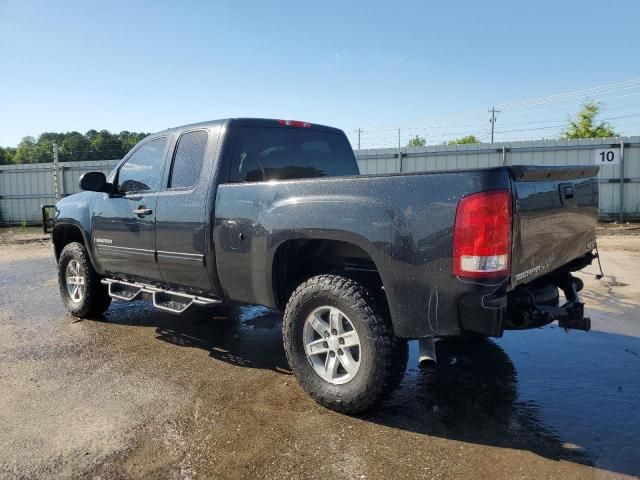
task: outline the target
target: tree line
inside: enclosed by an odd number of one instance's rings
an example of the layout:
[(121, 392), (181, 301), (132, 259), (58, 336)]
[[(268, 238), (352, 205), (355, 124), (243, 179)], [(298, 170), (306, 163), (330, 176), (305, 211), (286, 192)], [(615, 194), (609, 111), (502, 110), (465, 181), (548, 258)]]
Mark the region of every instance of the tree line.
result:
[[(44, 163), (53, 162), (53, 143), (58, 144), (58, 155), (61, 162), (74, 161), (119, 159), (125, 156), (132, 147), (149, 134), (147, 133), (123, 131), (115, 134), (105, 130), (90, 130), (83, 134), (75, 131), (64, 133), (43, 133), (36, 139), (30, 136), (24, 137), (16, 148), (8, 147), (0, 147), (0, 165), (7, 164)], [(617, 135), (612, 126), (607, 122), (597, 120), (601, 108), (600, 104), (587, 100), (579, 113), (573, 118), (568, 119), (567, 127), (561, 131), (561, 138), (567, 139), (613, 137)], [(481, 143), (475, 135), (468, 135), (445, 143), (450, 145), (459, 144), (470, 144)], [(427, 145), (427, 140), (417, 135), (408, 142), (407, 147), (418, 147)]]
[(30, 136), (24, 137), (16, 147), (0, 147), (0, 164), (11, 164), (44, 163), (53, 162), (54, 142), (58, 147), (58, 157), (60, 162), (94, 160), (120, 159), (136, 144), (149, 133), (123, 131), (119, 133), (112, 133), (106, 130), (90, 130), (83, 134), (78, 132), (55, 133), (47, 132), (42, 134), (36, 139)]

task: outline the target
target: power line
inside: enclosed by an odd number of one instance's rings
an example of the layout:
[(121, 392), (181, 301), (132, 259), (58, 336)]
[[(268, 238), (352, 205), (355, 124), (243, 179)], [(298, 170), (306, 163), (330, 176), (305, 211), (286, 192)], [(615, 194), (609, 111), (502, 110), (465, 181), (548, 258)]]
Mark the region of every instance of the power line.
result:
[[(520, 115), (530, 113), (535, 113), (544, 111), (555, 110), (562, 108), (564, 108), (576, 106), (580, 106), (584, 104), (584, 102), (579, 102), (577, 103), (565, 104), (552, 107), (548, 107), (539, 109), (519, 111), (509, 111), (508, 113), (512, 115)], [(640, 92), (633, 93), (611, 97), (606, 97), (601, 99), (601, 101), (608, 101), (640, 95)]]
[(585, 89), (572, 91), (554, 95), (500, 104), (498, 106), (502, 108), (510, 108), (548, 103), (552, 103), (569, 98), (589, 96), (591, 94), (600, 94), (632, 89), (640, 87), (640, 79), (636, 79), (632, 80), (604, 85)]
[[(494, 129), (494, 142), (496, 134), (531, 132), (554, 129), (563, 127), (565, 123), (563, 118), (548, 118), (539, 120), (509, 123), (510, 125), (519, 126), (533, 125), (532, 127), (501, 130)], [(411, 132), (425, 132), (430, 144), (440, 143), (444, 140), (466, 135), (474, 135), (476, 138), (483, 139), (491, 136), (491, 133), (479, 133), (477, 128), (453, 131), (454, 130), (435, 132), (431, 131), (427, 128), (414, 128)], [(385, 145), (389, 146), (394, 144), (394, 136), (397, 140), (397, 130), (392, 130), (371, 132), (360, 129), (360, 148), (364, 147), (362, 146), (373, 148), (380, 145)], [(639, 117), (640, 114), (631, 114), (629, 115), (620, 115), (601, 118), (602, 121), (631, 119)]]
[[(546, 129), (557, 128), (562, 128), (563, 124), (557, 125), (551, 125), (542, 127), (538, 127), (523, 129), (507, 130), (501, 131), (496, 132), (498, 133), (509, 133), (514, 132), (533, 131)], [(602, 118), (601, 121), (608, 121), (636, 117), (640, 117), (640, 114), (630, 114), (632, 115), (627, 115), (614, 117)]]
[[(496, 104), (496, 108), (514, 110), (538, 105), (556, 103), (563, 101), (569, 100), (576, 97), (592, 95), (602, 95), (635, 88), (640, 88), (640, 78), (619, 82), (605, 84), (584, 89), (576, 90), (548, 96), (515, 101)], [(471, 109), (440, 116), (436, 116), (426, 119), (420, 120), (416, 122), (431, 121), (437, 121), (447, 119), (464, 117), (469, 118), (470, 115), (478, 115), (482, 113), (482, 109)], [(406, 125), (393, 125), (378, 127), (371, 127), (366, 130), (385, 130), (401, 128), (406, 129), (414, 127)]]

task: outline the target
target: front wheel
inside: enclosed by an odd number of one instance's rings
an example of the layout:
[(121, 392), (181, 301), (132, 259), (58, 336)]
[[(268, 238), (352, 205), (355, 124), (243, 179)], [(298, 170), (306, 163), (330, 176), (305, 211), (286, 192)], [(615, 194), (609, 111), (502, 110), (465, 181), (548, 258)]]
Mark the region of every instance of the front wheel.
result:
[(394, 390), (400, 383), (406, 367), (408, 355), (407, 342), (395, 337), (388, 316), (377, 306), (367, 289), (358, 283), (343, 277), (332, 275), (321, 275), (310, 279), (298, 287), (289, 300), (284, 314), (283, 333), (285, 349), (290, 366), (299, 383), (317, 402), (333, 410), (345, 413), (354, 414), (368, 409)]
[(94, 269), (84, 245), (76, 241), (65, 246), (60, 255), (58, 266), (58, 280), (60, 292), (64, 305), (71, 314), (81, 318), (99, 316), (107, 310), (111, 302), (107, 287), (100, 283), (100, 277)]

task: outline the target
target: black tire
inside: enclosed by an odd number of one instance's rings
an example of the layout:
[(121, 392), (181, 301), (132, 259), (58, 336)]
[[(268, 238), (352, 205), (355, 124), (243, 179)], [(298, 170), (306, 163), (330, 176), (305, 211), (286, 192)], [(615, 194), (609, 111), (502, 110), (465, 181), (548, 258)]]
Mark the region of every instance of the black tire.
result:
[(558, 306), (559, 302), (559, 289), (555, 284), (548, 282), (542, 283), (535, 283), (530, 286), (530, 290), (534, 298), (537, 305), (554, 306)]
[[(58, 280), (60, 292), (64, 305), (71, 314), (79, 318), (96, 317), (104, 313), (109, 307), (111, 302), (111, 298), (108, 294), (108, 290), (106, 286), (100, 283), (100, 277), (94, 269), (84, 245), (76, 241), (65, 246), (60, 255), (58, 265)], [(73, 300), (67, 287), (66, 271), (69, 263), (74, 260), (77, 262), (81, 274), (84, 278), (84, 293), (79, 300)]]
[[(316, 401), (326, 407), (342, 413), (355, 414), (362, 412), (372, 407), (398, 387), (402, 379), (408, 361), (408, 348), (406, 340), (395, 338), (389, 316), (384, 314), (385, 310), (376, 306), (373, 297), (367, 289), (355, 281), (335, 275), (320, 275), (307, 280), (296, 289), (288, 301), (284, 315), (283, 332), (284, 346), (289, 364), (298, 381), (306, 392)], [(336, 307), (347, 315), (360, 337), (360, 366), (354, 377), (346, 383), (335, 384), (321, 378), (312, 367), (305, 354), (303, 340), (303, 330), (306, 318), (315, 309), (322, 306)]]

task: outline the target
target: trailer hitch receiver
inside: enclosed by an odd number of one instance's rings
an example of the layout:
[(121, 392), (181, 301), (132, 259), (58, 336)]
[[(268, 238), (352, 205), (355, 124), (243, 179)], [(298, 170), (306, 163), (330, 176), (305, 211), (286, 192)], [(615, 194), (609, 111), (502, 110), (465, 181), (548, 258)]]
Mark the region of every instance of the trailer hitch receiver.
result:
[(566, 274), (559, 278), (556, 283), (563, 292), (568, 302), (559, 307), (554, 307), (538, 306), (538, 309), (553, 319), (558, 321), (559, 326), (566, 330), (571, 329), (586, 331), (591, 330), (591, 319), (584, 316), (584, 304), (581, 300), (578, 292), (583, 288), (584, 284), (580, 279), (576, 278), (569, 274)]
[(591, 330), (591, 319), (584, 316), (584, 303), (578, 302), (570, 302), (560, 307), (561, 313), (557, 318), (559, 326), (568, 329), (573, 329), (587, 331)]

